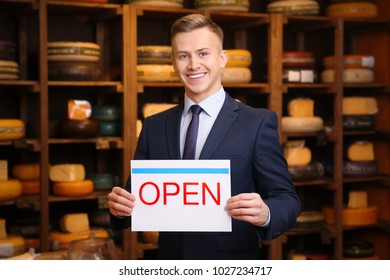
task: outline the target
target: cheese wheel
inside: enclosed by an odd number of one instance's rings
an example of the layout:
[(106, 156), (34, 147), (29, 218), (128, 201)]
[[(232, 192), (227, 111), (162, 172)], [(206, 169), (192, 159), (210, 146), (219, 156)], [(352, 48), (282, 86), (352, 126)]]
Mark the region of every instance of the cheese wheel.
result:
[(343, 243), (343, 256), (346, 257), (360, 258), (373, 256), (374, 252), (374, 247), (372, 243), (368, 241), (362, 240), (349, 240), (344, 242)]
[(92, 119), (98, 120), (101, 121), (117, 121), (121, 119), (121, 111), (118, 106), (112, 105), (94, 105), (92, 108)]
[(73, 233), (68, 233), (56, 231), (54, 231), (49, 234), (49, 238), (51, 245), (51, 249), (54, 250), (64, 250), (68, 249), (71, 242), (75, 240), (77, 240), (86, 239), (90, 237), (91, 232), (93, 233), (96, 238), (107, 238), (109, 237), (109, 233), (105, 229), (101, 228), (90, 228), (90, 230), (81, 232)]
[(306, 165), (298, 166), (289, 166), (288, 169), (290, 175), (292, 180), (295, 182), (308, 181), (316, 180), (324, 176), (325, 174), (325, 169), (323, 165), (321, 163), (317, 162), (313, 162)]
[(47, 42), (48, 56), (48, 61), (63, 61), (86, 62), (95, 62), (99, 61), (101, 54), (101, 50), (99, 45), (95, 43), (89, 42), (81, 42), (61, 41), (56, 42)]
[(19, 255), (24, 253), (25, 251), (25, 241), (23, 237), (19, 235), (9, 235), (4, 239), (0, 239), (0, 256), (5, 257), (11, 257)]
[(85, 169), (83, 165), (81, 164), (55, 164), (57, 165), (53, 165), (50, 167), (49, 176), (50, 180), (54, 182), (68, 182), (83, 181), (85, 178)]
[(94, 184), (94, 189), (97, 190), (111, 190), (115, 183), (115, 179), (113, 174), (109, 173), (103, 173), (101, 174), (89, 174), (87, 175), (87, 179), (92, 180)]
[(195, 0), (194, 5), (196, 9), (207, 10), (212, 10), (229, 11), (244, 12), (248, 12), (249, 10), (250, 4), (249, 0)]
[[(344, 55), (343, 58), (343, 67), (348, 69), (353, 68), (351, 69), (368, 68), (373, 68), (374, 64), (375, 64), (375, 60), (374, 56), (354, 54), (355, 55)], [(323, 58), (323, 64), (325, 69), (334, 69), (335, 67), (335, 56), (327, 56)]]
[(55, 195), (62, 196), (72, 197), (89, 195), (89, 194), (93, 193), (94, 189), (93, 181), (91, 180), (82, 180), (84, 181), (61, 182), (57, 182), (53, 183), (53, 192)]
[(237, 67), (226, 67), (222, 69), (221, 74), (221, 80), (222, 84), (237, 83), (248, 83), (251, 81), (252, 75), (251, 71), (249, 68)]
[(314, 54), (311, 52), (297, 51), (284, 51), (282, 57), (282, 64), (283, 68), (313, 68), (314, 66), (315, 61)]
[(100, 132), (100, 122), (92, 119), (86, 119), (84, 120), (67, 120), (62, 122), (59, 127), (62, 134), (62, 137), (71, 138), (94, 138), (98, 136)]
[(294, 166), (303, 166), (309, 164), (311, 161), (312, 156), (311, 151), (309, 148), (305, 147), (284, 147), (283, 151), (284, 155), (285, 158), (289, 167)]
[[(343, 220), (342, 224), (345, 226), (364, 226), (376, 224), (378, 220), (378, 206), (369, 206), (371, 207), (353, 209), (345, 208), (343, 210)], [(327, 224), (334, 224), (335, 220), (335, 213), (333, 208), (329, 207), (324, 207), (323, 210), (325, 216), (325, 220)]]
[(12, 168), (12, 173), (13, 177), (22, 180), (39, 180), (40, 176), (40, 167), (39, 163), (17, 163), (19, 164), (15, 164)]
[(243, 49), (227, 49), (226, 51), (229, 57), (229, 58), (225, 67), (248, 67), (251, 65), (252, 61), (252, 56), (250, 51)]
[(378, 8), (376, 4), (356, 1), (351, 3), (339, 3), (328, 5), (326, 8), (326, 15), (329, 17), (353, 18), (374, 18), (378, 16)]
[(135, 5), (146, 6), (169, 7), (180, 8), (184, 7), (183, 6), (183, 0), (125, 0), (125, 2)]
[(85, 100), (80, 100), (70, 99), (72, 100), (68, 100), (68, 119), (73, 120), (83, 120), (88, 119), (91, 115), (92, 111), (92, 107), (89, 101)]
[(314, 102), (315, 101), (310, 98), (296, 98), (289, 101), (288, 106), (288, 112), (289, 116), (296, 117), (314, 117)]
[(22, 190), (22, 194), (39, 194), (40, 190), (40, 181), (38, 180), (21, 180)]
[(363, 208), (368, 207), (367, 192), (365, 191), (350, 191), (348, 194), (348, 208)]
[(60, 222), (60, 227), (63, 232), (72, 233), (82, 232), (85, 231), (89, 231), (89, 223), (88, 214), (86, 213), (72, 213), (70, 214), (66, 214), (61, 217)]
[(53, 61), (48, 63), (48, 74), (49, 80), (60, 81), (96, 81), (100, 79), (102, 74), (99, 64), (95, 62), (75, 62), (61, 61), (57, 62)]
[[(343, 72), (343, 82), (346, 83), (369, 83), (374, 82), (375, 77), (374, 73), (372, 69), (344, 69)], [(323, 83), (331, 83), (335, 82), (335, 70), (333, 69), (328, 69), (321, 72), (321, 79)]]
[(284, 132), (316, 132), (322, 130), (323, 126), (323, 122), (322, 118), (318, 117), (291, 117), (285, 116), (287, 117), (282, 117), (281, 124), (281, 130)]
[(169, 64), (169, 66), (172, 62), (172, 47), (170, 46), (162, 46), (155, 45), (151, 46), (138, 46), (137, 49), (137, 64), (141, 65), (142, 64)]
[(171, 103), (145, 103), (142, 110), (143, 114), (143, 117), (146, 118), (153, 115), (169, 109), (173, 107), (177, 106), (177, 104)]
[(319, 211), (302, 211), (297, 218), (295, 223), (293, 227), (294, 230), (301, 229), (307, 230), (312, 229), (316, 229), (322, 227), (323, 224), (325, 219), (323, 212)]
[(0, 80), (15, 80), (19, 79), (19, 65), (17, 62), (8, 60), (0, 60)]
[(378, 167), (376, 161), (346, 161), (344, 162), (343, 163), (343, 175), (347, 177), (358, 177), (375, 175), (378, 171)]
[(343, 115), (373, 115), (377, 113), (378, 113), (378, 107), (377, 100), (373, 97), (343, 97), (342, 104), (342, 111)]
[(19, 197), (22, 193), (22, 186), (19, 179), (10, 179), (8, 180), (0, 181), (0, 201), (4, 201), (14, 199)]
[(279, 1), (274, 1), (267, 5), (267, 13), (281, 13), (287, 15), (318, 15), (319, 13), (319, 5), (316, 1), (308, 0), (281, 0)]
[(121, 134), (121, 123), (116, 121), (100, 121), (100, 131), (99, 136), (107, 137), (110, 136), (120, 136)]
[(25, 124), (22, 120), (16, 119), (0, 119), (0, 140), (14, 140), (23, 138), (25, 135)]
[(360, 131), (371, 130), (375, 129), (375, 116), (373, 115), (344, 115), (343, 118), (343, 129), (346, 131)]
[(172, 65), (154, 64), (147, 64), (143, 65), (137, 65), (137, 78), (139, 82), (176, 82), (180, 81), (178, 76), (175, 71)]
[(0, 60), (11, 61), (15, 61), (16, 59), (16, 47), (14, 42), (10, 41), (0, 41)]
[(372, 161), (375, 159), (374, 152), (374, 146), (372, 142), (368, 141), (357, 141), (351, 144), (350, 144), (347, 150), (347, 156), (350, 161)]
[(7, 238), (6, 225), (6, 220), (0, 217), (0, 240), (3, 239)]

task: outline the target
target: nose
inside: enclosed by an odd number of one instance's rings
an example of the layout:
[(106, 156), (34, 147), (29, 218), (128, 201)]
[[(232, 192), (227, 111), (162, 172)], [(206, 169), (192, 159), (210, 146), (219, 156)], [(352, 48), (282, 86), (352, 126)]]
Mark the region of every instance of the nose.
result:
[(188, 68), (191, 69), (195, 69), (199, 68), (199, 62), (196, 56), (192, 56), (189, 61)]

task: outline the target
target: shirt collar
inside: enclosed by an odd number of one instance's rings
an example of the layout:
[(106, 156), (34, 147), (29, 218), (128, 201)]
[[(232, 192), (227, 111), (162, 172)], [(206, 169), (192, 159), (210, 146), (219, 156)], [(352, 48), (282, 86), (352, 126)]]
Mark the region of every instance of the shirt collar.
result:
[[(219, 112), (224, 102), (225, 98), (225, 92), (223, 87), (221, 87), (219, 91), (218, 91), (214, 94), (200, 102), (198, 105), (202, 107), (202, 108), (208, 115), (212, 117)], [(196, 103), (190, 99), (187, 95), (185, 95), (184, 100), (184, 104), (183, 117), (184, 117), (189, 113), (190, 107)]]

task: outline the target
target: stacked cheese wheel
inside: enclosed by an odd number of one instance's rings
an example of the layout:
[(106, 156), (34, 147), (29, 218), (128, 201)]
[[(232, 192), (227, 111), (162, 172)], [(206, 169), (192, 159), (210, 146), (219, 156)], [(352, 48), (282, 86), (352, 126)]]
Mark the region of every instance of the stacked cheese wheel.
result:
[(4, 201), (14, 199), (19, 197), (22, 193), (22, 185), (19, 179), (15, 178), (9, 179), (8, 176), (8, 162), (4, 160), (1, 160), (0, 163), (1, 172), (0, 185), (0, 201)]
[(93, 181), (94, 189), (95, 190), (111, 190), (115, 183), (115, 178), (113, 174), (109, 173), (90, 173), (92, 174), (87, 174), (86, 178)]
[(291, 229), (296, 230), (309, 230), (318, 229), (322, 227), (324, 223), (325, 219), (325, 217), (322, 211), (302, 211), (298, 217), (297, 216), (296, 222), (293, 228)]
[(100, 125), (100, 131), (99, 136), (117, 136), (121, 135), (121, 114), (120, 110), (117, 106), (113, 105), (96, 105), (92, 107), (92, 119), (98, 121)]
[(312, 154), (310, 149), (305, 146), (305, 140), (296, 140), (294, 141), (288, 141), (284, 146), (283, 150), (284, 156), (287, 162), (289, 172), (293, 181), (305, 181), (314, 180), (318, 179), (323, 176), (325, 172), (323, 166), (318, 162), (312, 162)]
[(326, 11), (326, 16), (330, 17), (353, 18), (373, 18), (377, 17), (378, 13), (378, 8), (376, 4), (371, 0), (366, 1), (362, 0), (353, 0), (355, 1), (347, 0), (342, 0), (338, 1), (333, 1), (327, 6)]
[(70, 213), (62, 216), (60, 220), (60, 231), (53, 231), (49, 234), (49, 238), (51, 245), (51, 250), (64, 250), (68, 249), (72, 241), (90, 238), (91, 233), (96, 237), (105, 238), (110, 237), (108, 233), (105, 229), (97, 227), (92, 229), (89, 224), (89, 219), (87, 213)]
[(17, 163), (19, 164), (15, 164), (12, 168), (12, 173), (13, 177), (18, 179), (21, 183), (22, 189), (22, 193), (25, 194), (38, 194), (40, 191), (40, 165), (37, 163)]
[(178, 82), (179, 78), (174, 69), (171, 62), (172, 50), (170, 46), (152, 46), (137, 46), (137, 77), (138, 81), (143, 82)]
[(288, 116), (282, 117), (281, 124), (281, 128), (283, 132), (315, 132), (320, 131), (323, 127), (323, 122), (322, 118), (314, 115), (314, 102), (312, 99), (304, 97), (300, 97), (291, 100), (288, 105)]
[(361, 140), (363, 141), (353, 141), (347, 145), (347, 150), (346, 159), (343, 165), (343, 174), (346, 176), (364, 176), (375, 175), (377, 172), (377, 164), (375, 159), (374, 150), (374, 146), (373, 142), (369, 141)]
[(343, 242), (343, 259), (350, 260), (378, 260), (379, 256), (375, 255), (374, 252), (374, 247), (372, 243), (366, 240), (363, 240), (359, 239), (357, 240), (347, 240)]
[(350, 96), (348, 97), (343, 97), (342, 107), (343, 119), (343, 126), (344, 130), (351, 130), (355, 131), (375, 129), (375, 116), (378, 112), (378, 105), (376, 100), (374, 97), (354, 96)]
[(226, 50), (229, 57), (228, 61), (225, 67), (221, 72), (221, 80), (222, 84), (237, 83), (249, 83), (252, 78), (252, 74), (250, 68), (249, 68), (252, 62), (252, 57), (251, 53), (247, 50), (243, 49), (230, 49)]
[(196, 9), (205, 10), (226, 11), (244, 12), (248, 12), (250, 7), (250, 1), (248, 0), (195, 0), (194, 5)]
[(60, 196), (67, 196), (71, 197), (78, 196), (84, 196), (90, 194), (94, 191), (94, 186), (92, 180), (85, 179), (85, 167), (81, 164), (57, 164), (50, 167), (49, 175), (50, 179), (53, 183), (53, 194)]
[[(343, 208), (343, 226), (364, 226), (376, 224), (378, 220), (378, 206), (369, 206), (367, 199), (367, 192), (363, 191), (350, 191), (348, 194), (348, 205)], [(335, 212), (333, 208), (327, 206), (322, 208), (324, 213), (326, 223), (331, 224), (335, 224)]]
[(11, 257), (19, 255), (25, 253), (25, 241), (23, 237), (19, 235), (15, 234), (7, 234), (6, 227), (6, 221), (4, 218), (0, 218), (0, 256), (3, 257)]
[[(374, 72), (372, 69), (375, 63), (374, 57), (369, 55), (353, 54), (355, 55), (345, 55), (343, 58), (343, 75), (342, 79), (344, 83), (369, 83), (373, 82), (375, 77)], [(331, 83), (335, 82), (335, 56), (327, 56), (323, 58), (323, 64), (324, 68), (325, 68), (321, 74), (321, 78), (322, 82), (327, 83)]]
[(15, 80), (19, 79), (19, 65), (16, 61), (16, 49), (15, 44), (11, 41), (0, 41), (0, 80)]
[(92, 112), (92, 107), (89, 101), (85, 100), (81, 100), (69, 99), (68, 102), (68, 113), (67, 120), (63, 121), (60, 126), (60, 130), (63, 137), (72, 138), (92, 138), (98, 136), (100, 132), (100, 123), (96, 120), (90, 119)]
[(135, 5), (146, 6), (165, 7), (183, 8), (183, 0), (124, 0), (125, 3), (129, 3)]
[(313, 0), (272, 0), (267, 6), (267, 13), (279, 13), (287, 15), (318, 15), (320, 8), (318, 2)]
[(48, 69), (49, 79), (53, 80), (70, 81), (88, 81), (99, 80), (101, 76), (101, 70), (99, 65), (99, 61), (101, 57), (101, 50), (98, 44), (90, 42), (81, 42), (60, 41), (56, 42), (48, 42), (48, 57), (49, 65)]
[(0, 119), (0, 141), (3, 140), (15, 140), (23, 138), (25, 135), (25, 130), (26, 130), (24, 121), (23, 121), (19, 119)]
[(292, 83), (314, 83), (318, 77), (314, 68), (315, 62), (314, 54), (312, 52), (288, 51), (284, 51), (282, 60), (283, 70), (283, 82)]

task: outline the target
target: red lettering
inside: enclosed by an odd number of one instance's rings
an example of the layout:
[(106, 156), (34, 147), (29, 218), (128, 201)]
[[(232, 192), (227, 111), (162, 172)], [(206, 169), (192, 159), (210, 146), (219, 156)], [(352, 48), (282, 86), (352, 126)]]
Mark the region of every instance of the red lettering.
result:
[[(158, 187), (155, 183), (151, 182), (144, 182), (146, 183), (142, 184), (139, 190), (139, 197), (142, 203), (143, 203), (147, 205), (151, 205), (156, 204), (160, 197), (160, 191)], [(144, 200), (142, 193), (145, 186), (149, 185), (153, 186), (156, 190), (156, 197), (154, 201), (148, 202)]]
[(203, 182), (202, 185), (202, 204), (205, 205), (206, 203), (206, 194), (205, 196), (206, 191), (207, 189), (207, 191), (216, 204), (216, 205), (220, 205), (220, 184), (218, 181), (217, 186), (217, 192), (216, 196), (214, 196), (209, 187), (206, 183)]
[[(173, 182), (164, 182), (163, 185), (163, 204), (166, 205), (167, 203), (167, 196), (174, 196), (178, 194), (179, 194), (180, 188), (178, 184)], [(177, 188), (176, 189), (174, 192), (169, 192), (168, 193), (167, 188), (171, 185)]]
[(199, 193), (197, 192), (191, 192), (187, 191), (187, 186), (192, 185), (198, 185), (198, 183), (190, 182), (184, 182), (183, 185), (183, 204), (186, 205), (199, 205), (199, 202), (188, 202), (187, 197), (189, 195), (196, 195)]

